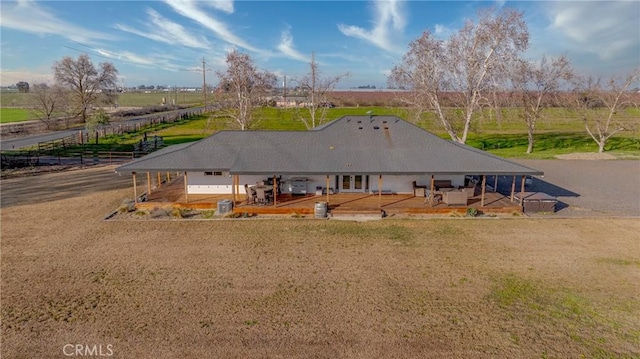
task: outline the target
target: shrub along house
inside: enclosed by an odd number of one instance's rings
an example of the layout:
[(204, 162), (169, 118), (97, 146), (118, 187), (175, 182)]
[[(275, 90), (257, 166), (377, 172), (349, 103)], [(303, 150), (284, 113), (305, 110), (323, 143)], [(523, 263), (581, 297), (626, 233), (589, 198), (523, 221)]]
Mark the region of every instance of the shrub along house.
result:
[(542, 175), (540, 171), (526, 167), (474, 148), (443, 139), (395, 116), (345, 116), (309, 131), (222, 131), (196, 142), (171, 146), (116, 168), (119, 173), (132, 173), (135, 181), (135, 173), (147, 173), (148, 186), (151, 191), (150, 173), (179, 173), (184, 180), (184, 201), (188, 202), (190, 196), (206, 194), (227, 194), (235, 201), (241, 201), (246, 193), (244, 184), (250, 185), (274, 178), (281, 197), (298, 194), (319, 195), (354, 193), (379, 195), (392, 193), (431, 197), (439, 187), (468, 187), (471, 178), (481, 179), (482, 201), (484, 201), (485, 176), (513, 176), (512, 197), (516, 187), (516, 177), (521, 179), (521, 191), (524, 191), (525, 176)]

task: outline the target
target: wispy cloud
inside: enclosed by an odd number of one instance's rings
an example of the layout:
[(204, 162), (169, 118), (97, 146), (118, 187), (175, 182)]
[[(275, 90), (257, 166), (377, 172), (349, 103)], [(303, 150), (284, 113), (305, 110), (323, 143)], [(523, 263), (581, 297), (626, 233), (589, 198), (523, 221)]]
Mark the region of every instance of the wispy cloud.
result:
[(230, 14), (234, 12), (234, 1), (232, 0), (216, 0), (212, 1), (208, 1), (203, 3), (215, 9), (216, 9), (227, 13)]
[(2, 7), (2, 19), (0, 26), (29, 33), (55, 35), (69, 39), (76, 42), (85, 43), (94, 43), (98, 40), (113, 40), (116, 38), (106, 33), (98, 32), (77, 26), (73, 24), (60, 19), (50, 10), (30, 0), (20, 0), (14, 3), (8, 2), (3, 2)]
[(640, 10), (640, 3), (635, 1), (599, 2), (560, 2), (550, 3), (549, 10), (553, 28), (563, 34), (576, 48), (593, 54), (604, 60), (611, 60), (623, 57), (635, 57), (636, 61), (640, 48), (640, 33), (638, 29), (638, 14)]
[(277, 45), (277, 49), (287, 57), (297, 60), (305, 62), (309, 61), (309, 59), (301, 53), (294, 48), (293, 39), (289, 27), (283, 31), (281, 35), (281, 40), (278, 46)]
[(164, 0), (175, 12), (196, 22), (202, 26), (212, 31), (222, 40), (230, 44), (252, 51), (259, 53), (263, 53), (265, 52), (251, 45), (236, 35), (228, 28), (227, 24), (211, 16), (198, 6), (201, 4), (209, 4), (217, 9), (221, 9), (226, 12), (233, 11), (233, 6), (225, 5), (221, 5), (217, 6), (211, 2), (196, 2), (188, 0)]
[(113, 26), (120, 30), (127, 32), (156, 41), (172, 45), (181, 45), (193, 48), (206, 49), (210, 48), (210, 45), (206, 39), (197, 37), (187, 32), (183, 26), (167, 19), (162, 16), (154, 10), (148, 8), (147, 13), (151, 22), (146, 24), (144, 30), (139, 30), (123, 24), (117, 24)]
[(374, 3), (374, 18), (373, 22), (374, 26), (370, 31), (357, 26), (340, 24), (337, 26), (344, 35), (362, 39), (386, 51), (393, 52), (397, 52), (401, 51), (394, 41), (394, 35), (401, 33), (406, 25), (406, 21), (403, 6), (403, 2), (399, 0), (376, 0)]

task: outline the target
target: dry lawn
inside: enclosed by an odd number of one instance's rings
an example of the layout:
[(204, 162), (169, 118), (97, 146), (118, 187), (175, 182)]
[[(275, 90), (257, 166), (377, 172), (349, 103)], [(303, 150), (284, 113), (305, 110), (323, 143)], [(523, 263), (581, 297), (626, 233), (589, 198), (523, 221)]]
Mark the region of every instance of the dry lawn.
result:
[(262, 358), (408, 358), (499, 358), (640, 357), (640, 237), (640, 222), (636, 219), (401, 219), (366, 222), (351, 222), (301, 219), (249, 220), (102, 221), (103, 217), (131, 195), (128, 178), (113, 175), (112, 168), (98, 168), (2, 181), (1, 278), (2, 358), (63, 358), (64, 344), (112, 345), (114, 357), (125, 358)]

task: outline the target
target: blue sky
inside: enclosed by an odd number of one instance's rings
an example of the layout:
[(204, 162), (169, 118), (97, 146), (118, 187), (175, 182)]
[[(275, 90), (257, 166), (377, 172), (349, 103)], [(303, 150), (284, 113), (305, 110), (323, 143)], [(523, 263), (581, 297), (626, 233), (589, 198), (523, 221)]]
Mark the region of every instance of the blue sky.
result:
[(224, 54), (234, 48), (251, 55), (258, 67), (289, 78), (302, 77), (306, 72), (313, 51), (324, 75), (351, 74), (338, 87), (346, 88), (364, 85), (386, 86), (386, 75), (407, 50), (407, 45), (427, 29), (443, 39), (461, 26), (465, 19), (474, 17), (478, 8), (491, 6), (512, 7), (524, 12), (531, 36), (527, 58), (536, 59), (543, 54), (553, 56), (566, 53), (580, 72), (597, 76), (624, 75), (640, 65), (640, 1), (515, 1), (276, 1), (199, 1), (177, 0), (135, 1), (19, 1), (3, 0), (0, 4), (0, 29), (1, 43), (0, 84), (5, 87), (19, 81), (36, 82), (51, 82), (51, 64), (65, 56), (76, 57), (83, 53), (88, 53), (95, 64), (110, 60), (120, 72), (119, 79), (125, 86), (156, 85), (198, 86), (202, 84), (201, 63), (203, 57), (207, 63), (207, 84), (217, 84), (215, 70), (225, 70)]

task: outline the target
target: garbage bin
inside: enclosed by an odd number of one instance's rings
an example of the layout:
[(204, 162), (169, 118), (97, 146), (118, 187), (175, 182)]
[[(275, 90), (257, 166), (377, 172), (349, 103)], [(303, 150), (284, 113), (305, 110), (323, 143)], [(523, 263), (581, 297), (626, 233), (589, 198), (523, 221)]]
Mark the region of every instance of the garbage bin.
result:
[(222, 214), (221, 215), (229, 213), (233, 210), (233, 204), (231, 200), (228, 200), (224, 199), (226, 200), (221, 200), (217, 202), (217, 210), (218, 214)]
[(327, 202), (316, 202), (315, 205), (315, 217), (318, 218), (326, 218), (327, 216)]

